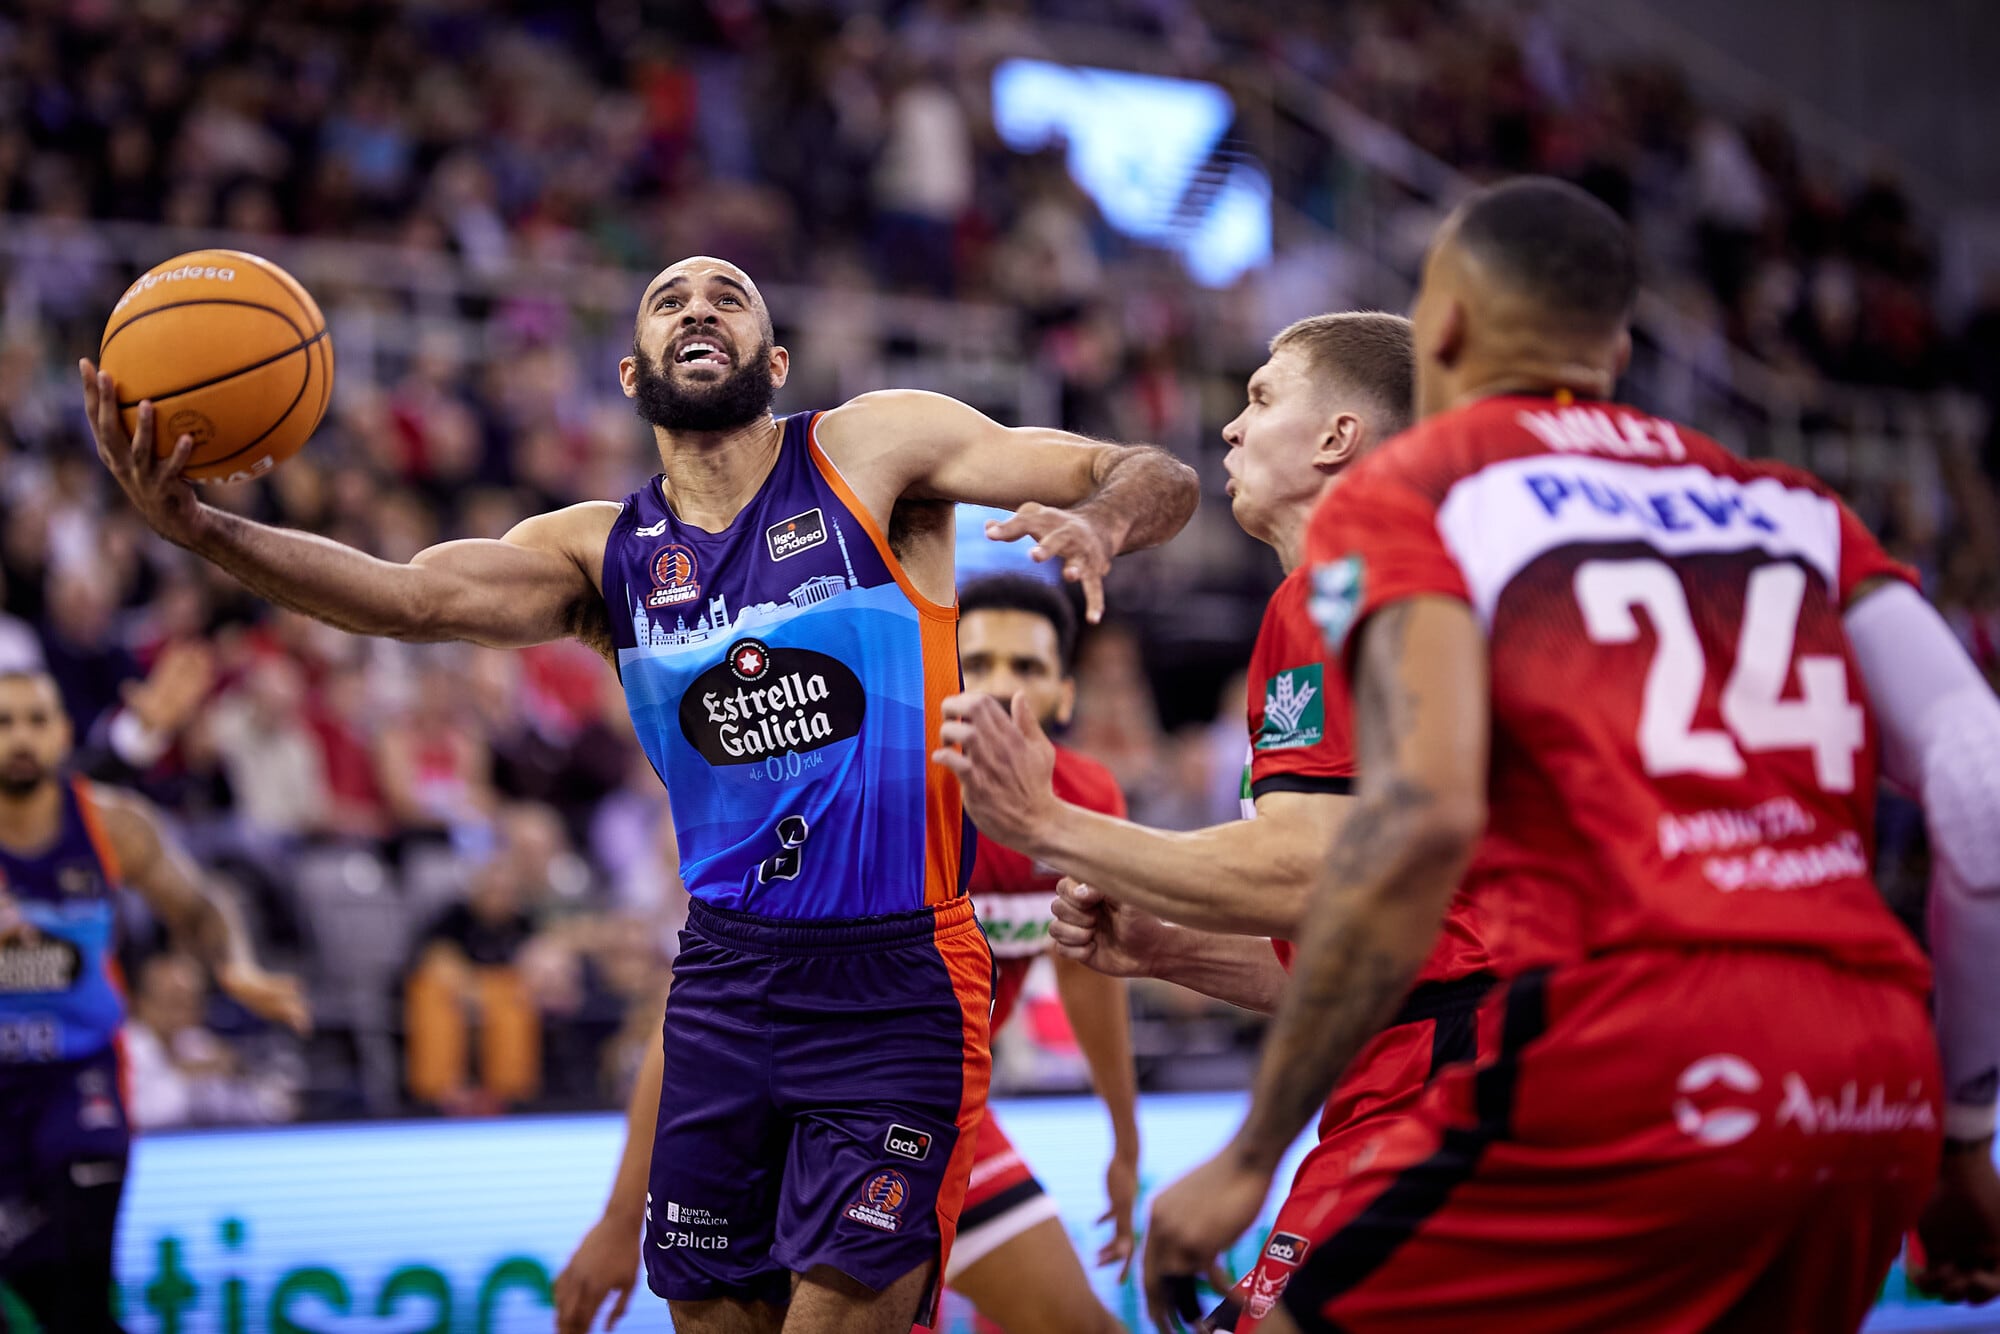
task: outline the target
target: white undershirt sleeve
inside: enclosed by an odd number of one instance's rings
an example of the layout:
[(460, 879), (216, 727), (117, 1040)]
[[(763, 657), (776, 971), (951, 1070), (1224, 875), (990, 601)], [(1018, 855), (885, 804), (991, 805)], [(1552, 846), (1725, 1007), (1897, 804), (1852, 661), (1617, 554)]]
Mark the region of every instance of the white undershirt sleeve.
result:
[(1936, 979), (1936, 1016), (1946, 1084), (1946, 1134), (1967, 1140), (1993, 1133), (2000, 1086), (2000, 702), (1936, 610), (1908, 585), (1896, 582), (1865, 598), (1846, 613), (1845, 624), (1882, 737), (1884, 770), (1891, 780), (1915, 793), (1924, 806), (1933, 860), (1928, 922)]

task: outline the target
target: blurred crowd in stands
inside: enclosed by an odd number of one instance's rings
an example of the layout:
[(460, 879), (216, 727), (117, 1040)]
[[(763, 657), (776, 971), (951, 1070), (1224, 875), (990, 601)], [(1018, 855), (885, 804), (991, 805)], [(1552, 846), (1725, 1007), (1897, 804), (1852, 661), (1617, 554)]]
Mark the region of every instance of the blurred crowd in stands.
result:
[[(1066, 56), (1079, 36), (1109, 31), (1154, 72), (1216, 79), (1248, 107), (1290, 78), (1332, 93), (1476, 180), (1531, 169), (1578, 179), (1635, 222), (1654, 284), (1725, 363), (1746, 353), (1792, 384), (1960, 391), (2000, 424), (2000, 286), (1939, 312), (1934, 239), (1893, 179), (1844, 177), (1800, 150), (1777, 115), (1737, 123), (1704, 107), (1672, 69), (1581, 61), (1532, 5), (1370, 0), (602, 0), (598, 3), (170, 0), (21, 0), (0, 19), (0, 227), (37, 222), (0, 246), (0, 662), (46, 661), (74, 717), (85, 769), (145, 790), (243, 902), (268, 950), (307, 972), (329, 1022), (302, 1055), (232, 1014), (141, 920), (130, 934), (141, 1069), (159, 1072), (141, 1119), (170, 1124), (398, 1110), (608, 1105), (655, 1029), (681, 903), (665, 795), (634, 741), (616, 681), (594, 654), (569, 644), (516, 653), (358, 641), (270, 607), (148, 535), (116, 496), (87, 444), (74, 368), (135, 268), (98, 223), (152, 224), (162, 247), (188, 248), (219, 228), (246, 244), (370, 240), (472, 277), (596, 265), (647, 274), (685, 253), (713, 253), (816, 295), (809, 309), (775, 311), (799, 371), (786, 405), (822, 405), (890, 341), (863, 314), (872, 292), (1001, 305), (1019, 314), (1018, 358), (1049, 381), (1062, 426), (1162, 444), (1212, 467), (1264, 338), (1287, 318), (1350, 298), (1308, 233), (1361, 234), (1388, 271), (1410, 275), (1439, 210), (1290, 117), (1246, 114), (1231, 133), (1267, 162), (1283, 214), (1277, 264), (1226, 293), (1197, 292), (1167, 255), (1116, 235), (1053, 151), (1015, 155), (994, 134), (986, 89), (1002, 55)], [(614, 389), (627, 326), (599, 327), (550, 293), (453, 299), (486, 339), (423, 338), (398, 358), (344, 361), (334, 415), (307, 452), (255, 487), (214, 492), (216, 501), (400, 560), (451, 536), (497, 536), (526, 513), (630, 490), (650, 469), (644, 433)], [(1240, 666), (1277, 570), (1215, 503), (1177, 544), (1126, 568), (1106, 627), (1084, 645), (1076, 746), (1113, 766), (1142, 821), (1189, 828), (1233, 814), (1243, 745)], [(2000, 426), (1973, 471), (1930, 496), (1856, 497), (1927, 579), (1982, 666), (2000, 679), (2000, 573), (1991, 525)], [(1246, 1023), (1159, 992), (1141, 1000), (1140, 1042), (1153, 1086), (1242, 1069)], [(382, 297), (319, 289), (336, 322)], [(1898, 856), (1921, 840), (1890, 822)], [(386, 1086), (378, 1040), (395, 1042)]]

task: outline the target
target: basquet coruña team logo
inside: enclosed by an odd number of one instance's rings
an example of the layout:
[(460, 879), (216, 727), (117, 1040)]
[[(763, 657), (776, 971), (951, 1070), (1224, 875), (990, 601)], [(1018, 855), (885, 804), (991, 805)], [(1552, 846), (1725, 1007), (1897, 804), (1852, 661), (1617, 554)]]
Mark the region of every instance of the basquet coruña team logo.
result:
[(650, 572), (654, 587), (645, 602), (649, 608), (656, 609), (691, 602), (700, 596), (697, 561), (693, 551), (684, 545), (670, 544), (659, 549), (652, 558)]
[(885, 1170), (870, 1177), (861, 1191), (861, 1197), (849, 1206), (845, 1213), (846, 1217), (862, 1224), (888, 1232), (899, 1231), (901, 1223), (901, 1212), (910, 1197), (909, 1181), (900, 1172)]

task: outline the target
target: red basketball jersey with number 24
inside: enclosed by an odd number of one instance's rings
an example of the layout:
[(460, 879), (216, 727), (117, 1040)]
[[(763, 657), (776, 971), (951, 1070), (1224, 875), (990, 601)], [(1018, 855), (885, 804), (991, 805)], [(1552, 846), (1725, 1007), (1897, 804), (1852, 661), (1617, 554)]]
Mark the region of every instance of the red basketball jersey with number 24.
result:
[(1822, 483), (1798, 470), (1741, 459), (1707, 438), (1622, 406), (1507, 395), (1435, 417), (1358, 465), (1316, 513), (1309, 539), (1314, 618), (1335, 646), (1379, 607), (1417, 595), (1442, 595), (1471, 605), (1491, 645), (1490, 824), (1462, 889), (1477, 901), (1483, 941), (1503, 975), (1632, 946), (1763, 946), (1817, 951), (1847, 966), (1927, 984), (1926, 963), (1885, 909), (1871, 880), (1876, 742), (1840, 617), (1858, 587), (1874, 577), (1909, 578)]

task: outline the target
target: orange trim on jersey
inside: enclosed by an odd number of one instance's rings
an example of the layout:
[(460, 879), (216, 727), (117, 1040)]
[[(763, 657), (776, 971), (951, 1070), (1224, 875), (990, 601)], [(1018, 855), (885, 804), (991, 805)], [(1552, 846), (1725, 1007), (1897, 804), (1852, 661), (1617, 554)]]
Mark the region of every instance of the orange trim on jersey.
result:
[(128, 1131), (136, 1134), (139, 1128), (133, 1122), (130, 1110), (132, 1106), (132, 1084), (130, 1058), (123, 1024), (113, 1035), (112, 1043), (119, 1108), (125, 1120)]
[(945, 904), (960, 896), (963, 861), (964, 824), (962, 790), (955, 773), (929, 760), (929, 754), (940, 746), (943, 701), (961, 689), (955, 610), (951, 622), (924, 619), (920, 623), (924, 678), (926, 829), (924, 901), (927, 907)]
[(108, 881), (113, 885), (122, 883), (121, 866), (114, 847), (101, 822), (101, 817), (89, 792), (87, 782), (79, 777), (72, 777), (71, 784), (83, 826)]
[[(940, 1240), (936, 1286), (940, 1286), (948, 1265), (977, 1152), (980, 1124), (985, 1116), (991, 1077), (989, 1014), (991, 1009), (992, 959), (983, 934), (978, 927), (969, 898), (937, 913), (933, 939), (960, 1004), (962, 1017), (963, 1075), (961, 1102), (955, 1119), (958, 1135), (941, 1183), (936, 1209)], [(931, 1327), (933, 1321), (920, 1319), (921, 1326)]]
[(808, 429), (807, 440), (810, 454), (824, 479), (863, 528), (900, 588), (916, 610), (925, 617), (955, 622), (957, 617), (956, 603), (944, 604), (933, 601), (919, 591), (896, 556), (868, 508), (862, 503), (817, 441), (817, 425), (824, 413), (814, 414)]

